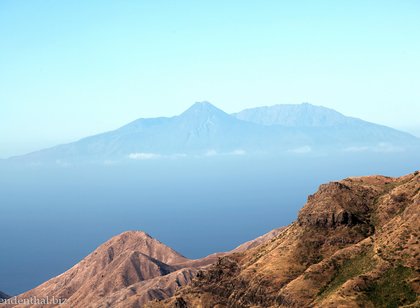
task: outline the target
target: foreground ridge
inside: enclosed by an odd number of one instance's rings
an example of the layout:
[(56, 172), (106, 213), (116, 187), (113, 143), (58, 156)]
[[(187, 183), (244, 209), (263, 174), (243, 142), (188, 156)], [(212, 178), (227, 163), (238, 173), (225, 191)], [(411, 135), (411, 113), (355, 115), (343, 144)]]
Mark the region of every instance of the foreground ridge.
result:
[(203, 307), (399, 307), (418, 307), (420, 303), (420, 247), (419, 243), (420, 173), (416, 172), (399, 178), (380, 176), (356, 177), (321, 185), (316, 193), (309, 196), (296, 221), (286, 227), (274, 230), (229, 252), (214, 254), (199, 260), (190, 260), (142, 231), (128, 231), (112, 238), (66, 272), (17, 297), (22, 299), (33, 297), (42, 298), (51, 297), (67, 299), (65, 307)]
[(225, 256), (206, 270), (200, 270), (192, 283), (176, 292), (175, 296), (168, 300), (150, 303), (148, 307), (368, 307), (418, 307), (420, 303), (419, 297), (420, 289), (420, 251), (419, 238), (420, 178), (419, 171), (399, 178), (376, 176), (350, 178), (337, 182), (321, 185), (317, 193), (308, 197), (308, 201), (299, 213), (297, 220), (282, 231), (277, 237), (254, 249)]
[[(23, 294), (19, 295), (19, 299), (27, 299), (36, 298), (40, 299), (49, 298), (65, 299), (65, 304), (59, 307), (141, 307), (150, 300), (170, 298), (180, 288), (190, 283), (193, 278), (197, 276), (199, 270), (217, 261), (221, 256), (238, 251), (242, 252), (257, 246), (279, 234), (281, 228), (272, 231), (256, 239), (239, 246), (230, 252), (213, 254), (201, 259), (194, 260), (188, 259), (143, 231), (127, 231), (108, 240), (80, 262), (64, 273)], [(31, 305), (31, 307), (44, 307), (41, 305)]]

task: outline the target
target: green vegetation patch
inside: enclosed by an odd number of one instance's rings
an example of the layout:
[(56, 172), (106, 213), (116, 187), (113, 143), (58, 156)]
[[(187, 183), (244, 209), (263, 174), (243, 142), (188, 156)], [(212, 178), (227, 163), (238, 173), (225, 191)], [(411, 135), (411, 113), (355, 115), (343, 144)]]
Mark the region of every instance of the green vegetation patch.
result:
[(416, 294), (407, 282), (407, 279), (412, 276), (414, 272), (412, 269), (400, 265), (386, 271), (382, 277), (377, 280), (366, 290), (366, 294), (369, 300), (373, 303), (375, 307), (381, 307), (392, 308), (413, 303), (416, 299)]
[(336, 274), (332, 279), (329, 284), (322, 288), (318, 294), (318, 300), (322, 299), (334, 292), (348, 280), (358, 276), (369, 271), (373, 269), (375, 264), (372, 258), (373, 256), (373, 252), (371, 249), (370, 251), (361, 253), (356, 257), (345, 261), (337, 270)]

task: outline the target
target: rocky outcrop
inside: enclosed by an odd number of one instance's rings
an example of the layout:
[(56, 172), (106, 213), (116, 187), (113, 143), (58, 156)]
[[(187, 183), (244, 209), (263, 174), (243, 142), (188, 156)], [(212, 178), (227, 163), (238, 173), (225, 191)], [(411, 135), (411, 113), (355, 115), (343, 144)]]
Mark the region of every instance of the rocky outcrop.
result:
[(420, 176), (417, 172), (400, 178), (392, 178), (381, 176), (350, 178), (337, 182), (321, 185), (318, 192), (308, 198), (308, 202), (299, 213), (297, 221), (282, 230), (276, 237), (253, 249), (225, 256), (208, 268), (200, 271), (192, 283), (177, 291), (174, 297), (168, 300), (149, 303), (149, 307), (208, 307), (393, 307), (401, 306), (412, 307), (419, 307), (420, 279), (420, 248), (419, 241), (420, 229)]

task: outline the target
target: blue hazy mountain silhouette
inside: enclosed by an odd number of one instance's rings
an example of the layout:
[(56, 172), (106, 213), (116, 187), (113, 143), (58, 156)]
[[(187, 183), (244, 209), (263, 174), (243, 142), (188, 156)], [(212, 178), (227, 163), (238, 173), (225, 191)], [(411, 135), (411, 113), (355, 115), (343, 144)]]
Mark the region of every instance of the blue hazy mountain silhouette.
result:
[(299, 105), (295, 104), (287, 104), (268, 106), (246, 109), (238, 113), (232, 114), (238, 119), (264, 125), (281, 125), (291, 127), (321, 127), (343, 125), (371, 124), (355, 118), (347, 117), (337, 111), (321, 106), (317, 106), (307, 103), (303, 103)]
[(334, 110), (306, 103), (297, 105), (279, 105), (249, 109), (233, 114), (228, 114), (207, 102), (198, 102), (176, 117), (140, 118), (116, 130), (84, 138), (76, 142), (61, 145), (20, 156), (11, 159), (39, 162), (115, 161), (123, 160), (196, 155), (230, 155), (268, 153), (302, 153), (331, 150), (344, 151), (396, 151), (419, 145), (419, 139), (409, 134), (384, 126), (345, 116)]

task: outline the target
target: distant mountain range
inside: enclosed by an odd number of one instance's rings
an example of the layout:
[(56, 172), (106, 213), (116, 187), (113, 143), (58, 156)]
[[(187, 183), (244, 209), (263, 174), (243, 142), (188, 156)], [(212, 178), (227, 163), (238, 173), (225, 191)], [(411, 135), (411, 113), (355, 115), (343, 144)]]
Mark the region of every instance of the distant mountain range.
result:
[(349, 152), (372, 151), (401, 151), (411, 147), (420, 147), (420, 139), (406, 133), (384, 126), (345, 116), (334, 110), (305, 103), (297, 105), (278, 105), (249, 109), (233, 114), (228, 114), (207, 102), (198, 102), (176, 117), (140, 118), (116, 130), (88, 137), (72, 143), (60, 145), (10, 159), (14, 160), (36, 162), (55, 162), (59, 163), (140, 160), (168, 157), (230, 155), (274, 153), (294, 153), (301, 154), (319, 151), (342, 151)]

